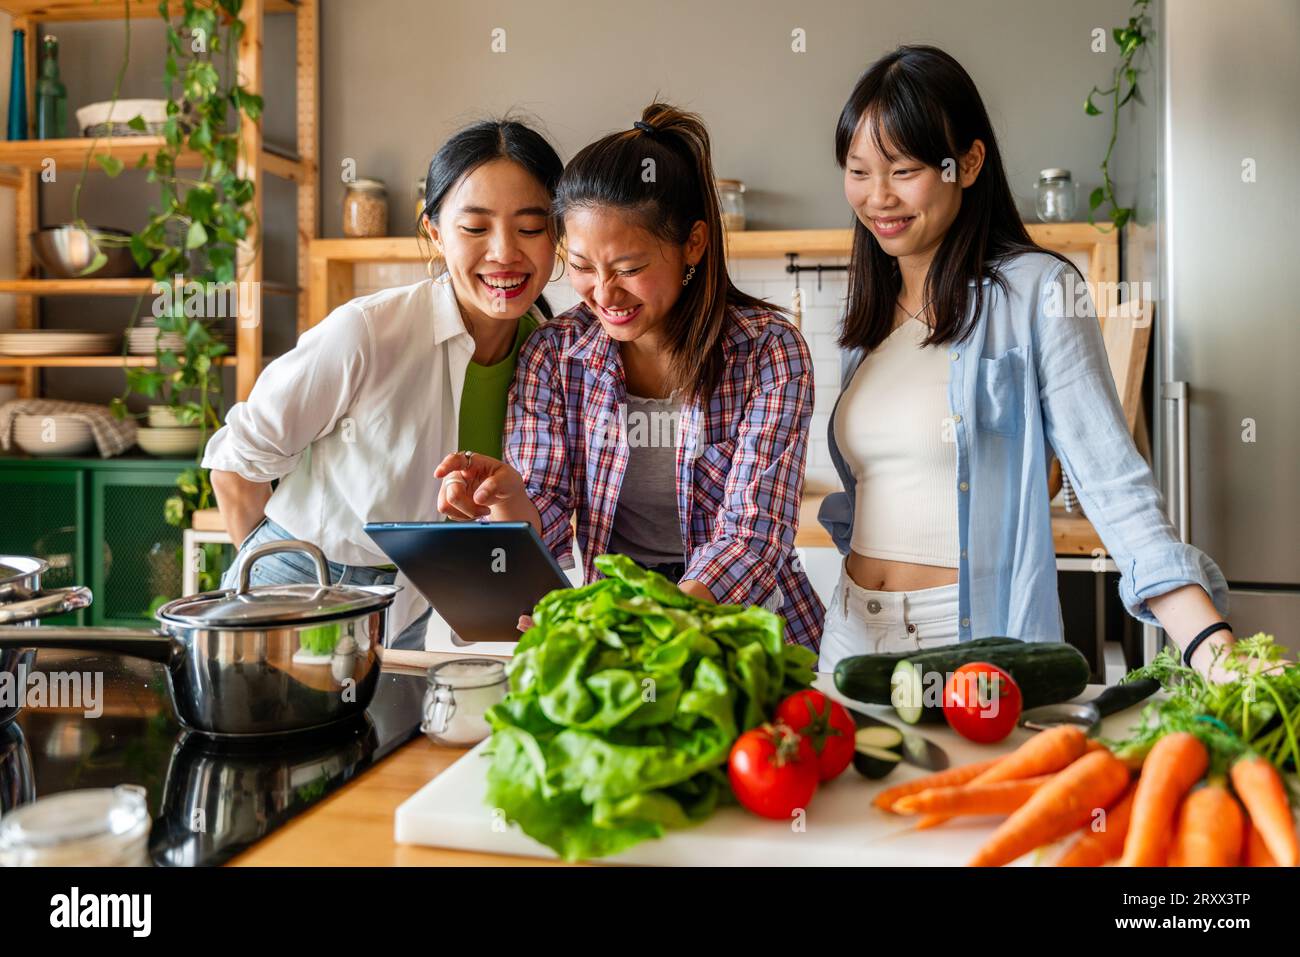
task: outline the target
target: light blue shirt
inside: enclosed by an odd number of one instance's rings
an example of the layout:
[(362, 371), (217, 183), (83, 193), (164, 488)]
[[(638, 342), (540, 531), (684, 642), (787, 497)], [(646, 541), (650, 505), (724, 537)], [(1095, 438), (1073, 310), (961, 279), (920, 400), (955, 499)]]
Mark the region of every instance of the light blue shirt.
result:
[[(1128, 612), (1145, 623), (1158, 624), (1145, 602), (1189, 583), (1202, 586), (1225, 618), (1229, 591), (1221, 571), (1207, 555), (1178, 539), (1165, 513), (1150, 468), (1135, 448), (1116, 391), (1091, 298), (1081, 294), (1083, 280), (1072, 266), (1044, 253), (1025, 253), (1005, 261), (999, 269), (1007, 288), (984, 278), (985, 301), (968, 339), (948, 346), (950, 365), (948, 394), (957, 448), (954, 494), (958, 496), (959, 566), (959, 640), (998, 635), (1033, 641), (1063, 640), (1047, 482), (1050, 447), (1059, 459), (1086, 514), (1120, 571), (1120, 596)], [(818, 515), (841, 553), (848, 554), (854, 516), (855, 480), (834, 440), (838, 400), (828, 429), (831, 457), (847, 491), (828, 495)], [(845, 355), (843, 386), (847, 385), (863, 359), (861, 349)]]

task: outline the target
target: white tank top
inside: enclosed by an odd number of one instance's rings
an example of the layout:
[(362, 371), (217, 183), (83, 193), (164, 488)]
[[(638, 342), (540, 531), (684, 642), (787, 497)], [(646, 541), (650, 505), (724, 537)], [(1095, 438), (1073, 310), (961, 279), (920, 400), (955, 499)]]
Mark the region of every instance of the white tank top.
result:
[(921, 320), (908, 319), (863, 360), (839, 402), (834, 422), (836, 442), (856, 480), (855, 515), (851, 538), (852, 550), (864, 556), (886, 560), (958, 568), (958, 553), (955, 427), (948, 404), (949, 350), (942, 346), (921, 346), (929, 330)]

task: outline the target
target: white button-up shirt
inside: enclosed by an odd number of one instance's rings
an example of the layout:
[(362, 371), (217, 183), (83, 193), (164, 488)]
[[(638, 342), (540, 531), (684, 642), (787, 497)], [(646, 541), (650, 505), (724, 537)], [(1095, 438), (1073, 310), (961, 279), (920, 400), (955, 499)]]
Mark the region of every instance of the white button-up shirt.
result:
[[(301, 539), (317, 544), (331, 561), (354, 565), (384, 565), (390, 561), (362, 529), (366, 522), (438, 520), (436, 465), (456, 448), (461, 392), (475, 343), (464, 325), (451, 285), (427, 280), (352, 300), (332, 312), (322, 323), (304, 333), (294, 349), (270, 363), (259, 377), (247, 401), (235, 404), (207, 446), (202, 466), (236, 473), (252, 482), (280, 481), (265, 510), (267, 517)], [(389, 634), (397, 634), (429, 606), (401, 574), (396, 583), (404, 586), (390, 611)]]

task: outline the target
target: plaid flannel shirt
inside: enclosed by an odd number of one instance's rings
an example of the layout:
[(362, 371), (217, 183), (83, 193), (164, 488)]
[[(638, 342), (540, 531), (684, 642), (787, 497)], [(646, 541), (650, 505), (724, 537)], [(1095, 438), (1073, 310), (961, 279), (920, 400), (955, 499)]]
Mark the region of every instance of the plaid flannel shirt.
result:
[[(794, 551), (814, 394), (812, 363), (803, 338), (791, 323), (766, 310), (731, 308), (722, 346), (726, 364), (718, 387), (707, 400), (684, 403), (678, 427), (677, 498), (686, 563), (684, 578), (704, 583), (720, 603), (765, 604), (785, 617), (787, 641), (818, 649), (824, 611)], [(506, 427), (505, 458), (522, 475), (528, 494), (541, 515), (543, 540), (560, 562), (571, 567), (572, 518), (576, 510), (578, 542), (588, 583), (598, 577), (593, 558), (607, 549), (628, 457), (626, 421), (626, 381), (618, 347), (583, 303), (540, 327), (522, 347), (511, 392)]]

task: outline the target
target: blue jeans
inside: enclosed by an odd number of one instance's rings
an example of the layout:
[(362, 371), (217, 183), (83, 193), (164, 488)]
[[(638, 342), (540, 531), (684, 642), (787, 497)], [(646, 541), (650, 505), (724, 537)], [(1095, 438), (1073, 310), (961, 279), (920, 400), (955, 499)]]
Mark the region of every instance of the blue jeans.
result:
[[(304, 552), (278, 552), (262, 558), (253, 566), (250, 577), (250, 586), (314, 583), (318, 581), (315, 563)], [(366, 566), (345, 565), (331, 561), (327, 563), (332, 585), (367, 585), (393, 584), (397, 573)], [(424, 636), (432, 610), (427, 608), (424, 613), (388, 642), (387, 647), (403, 649), (424, 650)], [(295, 538), (286, 529), (265, 518), (239, 546), (240, 553), (246, 548), (267, 542)], [(239, 564), (238, 559), (224, 574), (221, 583), (222, 588), (235, 588)]]

